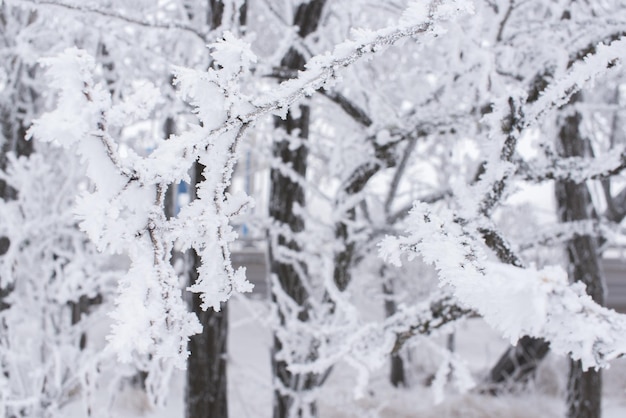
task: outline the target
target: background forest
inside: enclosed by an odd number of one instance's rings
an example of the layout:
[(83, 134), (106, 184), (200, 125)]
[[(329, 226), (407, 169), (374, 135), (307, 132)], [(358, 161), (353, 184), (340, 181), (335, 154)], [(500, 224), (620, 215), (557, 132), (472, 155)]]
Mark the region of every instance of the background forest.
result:
[(620, 308), (620, 279), (606, 290), (605, 271), (621, 262), (626, 212), (625, 84), (626, 6), (623, 0), (79, 0), (0, 0), (0, 417), (170, 416), (203, 417), (374, 417), (602, 416), (602, 369), (612, 364), (618, 372), (608, 379), (609, 416), (626, 414), (621, 358), (626, 351), (626, 317), (609, 308)]

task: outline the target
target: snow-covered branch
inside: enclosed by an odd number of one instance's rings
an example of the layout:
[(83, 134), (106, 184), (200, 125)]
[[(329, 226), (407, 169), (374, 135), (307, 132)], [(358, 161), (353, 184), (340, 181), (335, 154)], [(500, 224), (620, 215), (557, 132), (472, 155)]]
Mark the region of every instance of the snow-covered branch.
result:
[[(474, 187), (476, 192), (483, 197), (476, 203), (480, 213), (487, 214), (494, 208), (501, 198), (505, 190), (507, 182), (513, 175), (515, 168), (513, 163), (515, 151), (519, 137), (524, 130), (538, 123), (550, 112), (568, 102), (571, 97), (585, 85), (608, 71), (617, 67), (626, 57), (626, 40), (622, 38), (607, 45), (599, 45), (595, 48), (594, 53), (573, 64), (565, 76), (550, 83), (541, 93), (537, 100), (526, 101), (527, 92), (520, 92), (517, 97), (511, 96), (495, 107), (493, 112), (486, 118), (492, 140), (498, 139), (498, 144), (492, 144), (491, 158), (485, 165), (486, 169), (482, 174), (479, 182)], [(465, 209), (468, 214), (472, 211)]]
[[(375, 31), (354, 31), (357, 35), (354, 40), (338, 44), (332, 52), (314, 57), (307, 63), (305, 71), (300, 72), (298, 78), (285, 81), (276, 89), (251, 101), (251, 109), (243, 107), (236, 113), (229, 116), (224, 123), (211, 130), (203, 141), (193, 142), (184, 140), (176, 141), (175, 148), (164, 150), (186, 158), (195, 157), (208, 146), (209, 139), (239, 128), (247, 123), (251, 123), (263, 116), (272, 113), (283, 116), (291, 106), (301, 99), (324, 87), (329, 88), (335, 83), (341, 69), (348, 67), (358, 61), (380, 52), (385, 48), (407, 38), (419, 36), (421, 41), (426, 41), (439, 35), (442, 29), (438, 22), (450, 20), (462, 13), (467, 13), (473, 10), (471, 2), (463, 0), (452, 0), (448, 2), (436, 1), (429, 8), (416, 1), (399, 24)], [(160, 158), (161, 153), (156, 151), (154, 158)]]
[(417, 204), (410, 215), (411, 224), (406, 237), (387, 237), (380, 246), (381, 253), (390, 263), (400, 264), (399, 254), (406, 253), (410, 258), (417, 255), (437, 268), (440, 282), (451, 287), (456, 298), (462, 305), (477, 312), (493, 327), (514, 343), (524, 335), (544, 338), (550, 341), (552, 350), (581, 360), (585, 368), (607, 366), (609, 361), (626, 354), (626, 317), (596, 304), (585, 292), (584, 284), (568, 284), (567, 273), (559, 267), (550, 266), (540, 270), (531, 267), (526, 269), (500, 263), (489, 262), (482, 252), (478, 243), (470, 238), (471, 233), (454, 221), (450, 212), (446, 211), (436, 215), (428, 206)]
[(606, 179), (619, 174), (626, 169), (626, 151), (613, 150), (610, 154), (603, 156), (603, 158), (592, 158), (594, 159), (580, 157), (558, 158), (542, 165), (534, 164), (518, 163), (521, 167), (518, 171), (526, 181), (540, 182), (550, 180), (568, 180), (579, 184), (589, 180), (599, 180)]
[[(78, 211), (83, 220), (82, 227), (100, 248), (129, 252), (133, 262), (130, 272), (121, 283), (116, 310), (112, 315), (116, 320), (110, 343), (123, 359), (130, 360), (134, 353), (175, 361), (178, 366), (184, 367), (187, 338), (199, 330), (196, 318), (185, 310), (178, 287), (178, 280), (169, 262), (172, 245), (175, 240), (184, 248), (194, 247), (204, 261), (197, 281), (189, 289), (201, 293), (205, 307), (217, 309), (233, 292), (251, 290), (242, 270), (236, 271), (231, 266), (228, 245), (235, 237), (228, 219), (248, 204), (244, 196), (231, 196), (226, 193), (236, 159), (236, 149), (247, 126), (263, 115), (274, 112), (283, 113), (298, 100), (333, 82), (339, 70), (400, 40), (417, 35), (427, 38), (438, 36), (438, 23), (472, 8), (468, 2), (459, 0), (447, 2), (435, 1), (429, 8), (414, 2), (399, 25), (373, 32), (361, 32), (355, 40), (338, 45), (331, 54), (313, 58), (297, 79), (284, 82), (279, 88), (259, 99), (248, 98), (240, 91), (239, 79), (256, 59), (244, 43), (226, 34), (225, 39), (213, 45), (213, 55), (221, 70), (210, 69), (207, 73), (178, 67), (176, 78), (182, 96), (192, 104), (201, 123), (175, 138), (162, 142), (148, 157), (142, 158), (133, 153), (122, 159), (115, 143), (108, 132), (108, 125), (120, 127), (132, 120), (146, 116), (156, 98), (154, 89), (145, 89), (131, 98), (136, 106), (112, 105), (106, 89), (93, 81), (94, 61), (80, 50), (68, 50), (60, 57), (45, 61), (55, 86), (60, 92), (57, 109), (41, 117), (30, 130), (31, 136), (75, 149), (88, 163), (88, 174), (96, 185), (96, 191), (82, 197)], [(182, 209), (179, 215), (171, 220), (166, 220), (162, 210), (165, 187), (186, 178), (189, 167), (198, 160), (205, 166), (204, 181), (199, 184), (198, 199)], [(128, 113), (133, 108), (141, 109), (140, 114)], [(57, 4), (66, 7), (73, 6), (62, 2)]]
[(572, 239), (583, 236), (601, 237), (610, 240), (616, 232), (619, 227), (617, 224), (605, 221), (587, 220), (565, 222), (549, 227), (542, 227), (541, 231), (522, 238), (517, 244), (520, 250), (523, 250), (540, 246), (548, 246), (566, 242)]
[(210, 32), (203, 32), (194, 27), (183, 22), (173, 21), (154, 21), (146, 19), (140, 16), (132, 16), (122, 12), (107, 8), (98, 6), (94, 4), (76, 3), (59, 0), (10, 0), (16, 3), (28, 4), (32, 7), (39, 7), (43, 6), (56, 7), (85, 14), (93, 14), (108, 18), (113, 19), (151, 29), (171, 30), (174, 29), (190, 33), (205, 43), (209, 42)]

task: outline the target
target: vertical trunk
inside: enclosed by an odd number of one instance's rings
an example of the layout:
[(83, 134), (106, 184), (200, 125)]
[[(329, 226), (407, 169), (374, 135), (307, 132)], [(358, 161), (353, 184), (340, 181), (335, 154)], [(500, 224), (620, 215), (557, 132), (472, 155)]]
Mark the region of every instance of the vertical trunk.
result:
[[(164, 207), (165, 215), (167, 219), (169, 219), (176, 216), (177, 212), (178, 186), (177, 184), (171, 184), (168, 188), (165, 196)], [(166, 118), (163, 128), (164, 137), (167, 139), (172, 135), (175, 134), (176, 126), (174, 118), (170, 116)], [(172, 263), (174, 263), (175, 257), (172, 258)]]
[[(227, 351), (228, 316), (227, 304), (222, 304), (220, 312), (210, 309), (202, 311), (200, 295), (193, 292), (190, 296), (190, 309), (197, 315), (202, 327), (202, 332), (191, 337), (188, 346), (190, 353), (187, 363), (187, 376), (185, 396), (186, 418), (206, 418), (210, 417), (223, 418), (228, 416), (227, 393), (226, 355)], [(194, 283), (198, 275), (197, 270), (201, 264), (201, 259), (195, 251), (190, 251), (191, 264), (188, 270), (189, 283)], [(195, 198), (196, 185), (203, 180), (203, 164), (195, 163), (194, 168), (194, 181), (191, 188), (192, 198)]]
[[(275, 333), (272, 354), (272, 368), (276, 382), (275, 386), (273, 414), (275, 418), (308, 416), (317, 416), (315, 403), (301, 403), (298, 394), (311, 389), (318, 385), (318, 376), (311, 374), (295, 374), (288, 371), (288, 364), (276, 355), (284, 348), (280, 338)], [(294, 206), (305, 207), (305, 192), (301, 184), (289, 177), (283, 175), (279, 169), (272, 169), (270, 175), (270, 191), (269, 214), (272, 219), (288, 228), (295, 234), (304, 230), (304, 223), (301, 217), (294, 213)], [(310, 111), (309, 106), (301, 105), (299, 118), (289, 111), (285, 120), (276, 119), (275, 126), (289, 135), (297, 134), (302, 141), (301, 145), (294, 149), (286, 138), (274, 142), (273, 155), (301, 177), (305, 177), (307, 166), (309, 123)], [(270, 247), (269, 255), (271, 273), (276, 276), (283, 292), (302, 308), (299, 315), (301, 321), (308, 320), (307, 301), (309, 296), (303, 282), (307, 278), (301, 277), (295, 266), (276, 257), (276, 253), (279, 249)], [(298, 5), (294, 22), (299, 28), (299, 37), (304, 38), (317, 28), (325, 0), (312, 0)], [(281, 62), (282, 67), (299, 70), (304, 69), (305, 59), (297, 49), (291, 48)], [(295, 252), (301, 251), (299, 243), (280, 235), (277, 245)], [(285, 325), (284, 314), (278, 311), (280, 324)], [(306, 274), (306, 268), (300, 265), (302, 274)], [(276, 301), (276, 296), (273, 292), (271, 300)]]
[[(187, 364), (187, 377), (185, 394), (186, 418), (224, 418), (228, 416), (227, 379), (227, 355), (228, 311), (227, 304), (222, 304), (220, 312), (216, 312), (210, 309), (204, 312), (201, 308), (200, 294), (193, 293), (190, 297), (190, 308), (198, 317), (203, 329), (202, 333), (190, 337), (189, 348), (190, 354)], [(225, 4), (223, 0), (208, 0), (206, 22), (214, 30), (223, 24)], [(188, 271), (190, 284), (196, 281), (201, 261), (196, 251), (191, 251), (191, 265)], [(196, 198), (196, 185), (202, 181), (204, 166), (197, 162), (194, 166), (194, 181), (190, 188), (191, 198)], [(245, 26), (246, 2), (244, 2), (239, 11), (239, 25)]]
[[(318, 384), (316, 376), (309, 374), (293, 374), (288, 369), (288, 364), (283, 360), (278, 359), (276, 354), (284, 347), (275, 333), (272, 354), (272, 370), (281, 387), (274, 390), (274, 418), (300, 416), (308, 414), (315, 415), (315, 405), (300, 405), (295, 402), (294, 393), (310, 390)], [(305, 206), (305, 192), (301, 184), (283, 175), (279, 169), (272, 169), (270, 175), (271, 180), (269, 216), (287, 227), (294, 233), (302, 232), (305, 226), (302, 218), (294, 213), (294, 206)], [(299, 306), (304, 307), (298, 316), (301, 321), (308, 320), (307, 301), (309, 296), (303, 282), (306, 278), (301, 277), (295, 266), (276, 258), (275, 253), (278, 249), (270, 248), (269, 254), (271, 273), (276, 276), (283, 291)], [(291, 149), (289, 141), (283, 140), (275, 143), (273, 149), (274, 156), (279, 157), (282, 163), (290, 164), (292, 170), (302, 177), (306, 176), (308, 148), (306, 143), (295, 149)], [(301, 105), (299, 118), (294, 118), (290, 112), (284, 121), (278, 119), (275, 125), (284, 129), (288, 135), (298, 130), (303, 143), (308, 137), (308, 129), (310, 108)], [(278, 239), (278, 246), (287, 248), (291, 251), (297, 252), (302, 250), (297, 242), (281, 236)], [(279, 311), (280, 324), (286, 323), (283, 313)], [(272, 292), (272, 300), (276, 302), (276, 295)], [(305, 272), (306, 266), (300, 266)]]
[[(381, 273), (381, 277), (383, 278), (383, 293), (385, 297), (385, 301), (384, 306), (385, 310), (385, 314), (387, 318), (393, 315), (397, 312), (397, 306), (395, 301), (393, 298), (395, 293), (394, 288), (394, 281), (393, 277), (386, 277), (385, 272), (387, 266), (383, 266)], [(395, 387), (402, 387), (406, 386), (406, 380), (403, 361), (402, 357), (397, 353), (391, 355), (390, 360), (390, 373), (389, 375), (391, 384)]]
[[(187, 377), (185, 397), (186, 413), (186, 418), (223, 418), (228, 416), (226, 360), (227, 345), (228, 313), (226, 304), (222, 304), (222, 309), (219, 313), (212, 310), (202, 311), (200, 296), (194, 292), (192, 296), (192, 309), (196, 312), (204, 330), (190, 339), (189, 349), (193, 354), (188, 361)], [(198, 267), (197, 257), (194, 257), (194, 270)]]
[[(580, 361), (570, 360), (569, 369), (567, 398), (568, 418), (601, 418), (601, 395), (602, 385), (601, 372), (594, 370), (583, 371)], [(604, 304), (604, 293), (603, 274), (599, 259), (597, 238), (589, 236), (581, 236), (573, 239), (568, 243), (567, 250), (569, 265), (569, 276), (572, 281), (582, 281), (587, 287), (587, 293), (599, 304)], [(593, 219), (595, 215), (590, 193), (585, 184), (577, 184), (571, 181), (561, 181), (556, 183), (555, 189), (560, 220), (564, 222)], [(581, 135), (580, 128), (582, 117), (578, 112), (561, 118), (558, 142), (561, 156), (566, 157), (581, 157), (590, 156), (590, 145)], [(581, 98), (577, 95), (572, 99), (573, 103)]]

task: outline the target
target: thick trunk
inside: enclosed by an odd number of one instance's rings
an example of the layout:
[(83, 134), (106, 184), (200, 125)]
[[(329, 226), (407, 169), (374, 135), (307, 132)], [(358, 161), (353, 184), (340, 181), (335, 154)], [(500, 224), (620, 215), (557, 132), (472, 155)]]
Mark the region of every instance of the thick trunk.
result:
[[(191, 310), (196, 313), (203, 328), (202, 332), (191, 337), (189, 344), (190, 355), (187, 364), (187, 377), (185, 397), (186, 413), (186, 418), (223, 418), (228, 416), (226, 363), (228, 322), (228, 315), (227, 304), (222, 304), (221, 311), (216, 312), (211, 309), (204, 312), (201, 308), (200, 294), (194, 293), (191, 296)], [(194, 251), (192, 255), (193, 267), (190, 275), (194, 281), (197, 276), (197, 269), (200, 265), (200, 259)]]
[[(595, 370), (583, 371), (580, 361), (569, 360), (570, 369), (568, 379), (567, 405), (568, 409), (568, 418), (601, 418), (601, 397), (602, 385), (601, 372)], [(572, 281), (582, 281), (587, 287), (587, 293), (599, 304), (604, 304), (604, 292), (603, 275), (598, 252), (598, 243), (596, 237), (582, 236), (573, 239), (568, 243), (567, 250), (569, 265), (569, 276)], [(564, 222), (593, 219), (595, 215), (590, 193), (585, 184), (577, 184), (571, 181), (556, 182), (555, 188), (560, 220)], [(581, 136), (580, 129), (582, 118), (578, 112), (561, 118), (558, 142), (560, 153), (562, 157), (581, 157), (590, 156), (590, 144)], [(579, 99), (578, 94), (574, 99)]]
[[(228, 416), (226, 363), (227, 357), (228, 314), (227, 305), (223, 303), (219, 312), (210, 309), (203, 311), (201, 307), (201, 299), (199, 294), (193, 293), (189, 297), (190, 309), (197, 315), (202, 327), (202, 332), (191, 337), (188, 346), (190, 353), (187, 363), (187, 369), (185, 399), (185, 418), (224, 418)], [(195, 251), (191, 251), (191, 265), (188, 271), (189, 283), (194, 283), (198, 275), (197, 270), (201, 265), (201, 259)], [(194, 166), (194, 183), (191, 187), (192, 198), (195, 198), (196, 184), (203, 180), (202, 172), (205, 167), (197, 162)]]
[[(302, 393), (316, 387), (319, 381), (318, 376), (313, 374), (299, 374), (291, 373), (286, 362), (276, 356), (283, 348), (283, 343), (275, 333), (272, 354), (272, 369), (276, 381), (275, 385), (273, 414), (274, 418), (313, 416), (317, 416), (317, 409), (314, 403), (303, 401)], [(270, 191), (269, 214), (272, 219), (295, 233), (303, 231), (304, 223), (301, 217), (293, 212), (296, 206), (305, 207), (305, 191), (300, 183), (285, 175), (275, 167), (270, 174)], [(310, 107), (301, 104), (298, 118), (290, 111), (284, 120), (276, 119), (276, 127), (289, 135), (297, 133), (302, 142), (297, 148), (293, 148), (288, 140), (284, 139), (275, 142), (273, 148), (273, 156), (303, 178), (306, 176), (307, 166)], [(275, 256), (280, 249), (270, 247), (269, 255), (271, 273), (276, 277), (283, 292), (302, 308), (299, 314), (300, 321), (306, 321), (308, 317), (307, 301), (309, 296), (304, 284), (305, 277), (299, 276), (306, 273), (306, 266), (296, 266)], [(295, 14), (294, 23), (299, 29), (299, 36), (303, 38), (315, 31), (318, 25), (325, 0), (313, 0), (299, 5)], [(302, 70), (306, 60), (298, 50), (291, 48), (281, 60), (281, 66), (293, 70)], [(285, 247), (292, 251), (297, 252), (301, 250), (300, 245), (295, 241), (280, 235), (277, 241), (278, 247)], [(281, 326), (285, 324), (284, 313), (278, 311)], [(314, 351), (311, 346), (311, 351), (307, 357), (314, 358)], [(272, 298), (276, 302), (276, 295), (273, 291)]]
[[(200, 294), (193, 293), (189, 299), (190, 308), (198, 317), (203, 329), (202, 333), (191, 336), (188, 346), (190, 353), (187, 363), (187, 370), (185, 396), (185, 418), (224, 418), (228, 416), (227, 379), (227, 361), (228, 311), (227, 304), (222, 304), (219, 313), (211, 309), (202, 311)], [(208, 0), (207, 5), (206, 24), (213, 29), (220, 27), (223, 22), (224, 2), (220, 0)], [(191, 262), (188, 271), (189, 283), (194, 283), (198, 275), (197, 270), (202, 263), (199, 256), (193, 249), (190, 253)], [(194, 166), (194, 181), (190, 188), (191, 198), (195, 200), (196, 185), (202, 181), (204, 166), (197, 162)], [(239, 24), (244, 25), (246, 20), (241, 20)], [(241, 8), (245, 11), (246, 1)]]
[(567, 389), (567, 406), (568, 410), (567, 415), (568, 418), (601, 418), (601, 403), (602, 381), (601, 371), (591, 370), (583, 371), (581, 361), (569, 360), (569, 369)]
[[(300, 375), (291, 373), (286, 362), (277, 358), (276, 354), (284, 347), (279, 339), (275, 334), (272, 356), (272, 368), (278, 384), (287, 390), (276, 389), (274, 393), (274, 417), (279, 418), (315, 414), (315, 404), (304, 405), (296, 402), (292, 393), (309, 390), (317, 386), (317, 376), (309, 374)], [(304, 221), (293, 211), (296, 205), (305, 207), (305, 192), (301, 184), (283, 175), (279, 169), (271, 169), (270, 207), (269, 212), (270, 217), (288, 227), (294, 234), (304, 230)], [(295, 265), (280, 260), (275, 257), (275, 249), (270, 247), (270, 265), (271, 273), (276, 276), (282, 289), (294, 302), (303, 307), (299, 315), (300, 321), (305, 321), (309, 318), (306, 306), (309, 296), (303, 282), (306, 278), (301, 277)], [(290, 164), (292, 170), (302, 177), (306, 176), (308, 150), (306, 143), (295, 149), (291, 149), (289, 141), (283, 140), (274, 144), (273, 154), (285, 164)], [(299, 130), (299, 136), (303, 141), (307, 139), (310, 109), (306, 106), (300, 106), (300, 118), (294, 118), (290, 112), (285, 120), (277, 120), (276, 127), (283, 128), (288, 135)], [(298, 243), (281, 236), (278, 240), (278, 246), (285, 247), (294, 252), (301, 251)], [(282, 312), (279, 311), (281, 325), (285, 322)], [(271, 297), (276, 301), (276, 294)], [(305, 271), (305, 266), (299, 266)]]

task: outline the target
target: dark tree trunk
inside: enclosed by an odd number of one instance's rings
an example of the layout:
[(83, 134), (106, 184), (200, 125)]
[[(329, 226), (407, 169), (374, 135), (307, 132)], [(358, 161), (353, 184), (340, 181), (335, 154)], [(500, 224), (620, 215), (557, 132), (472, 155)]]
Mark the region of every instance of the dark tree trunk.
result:
[[(190, 297), (190, 308), (197, 316), (203, 328), (202, 333), (192, 336), (188, 345), (190, 353), (187, 363), (187, 377), (185, 395), (185, 418), (228, 418), (227, 376), (228, 322), (228, 309), (227, 304), (222, 304), (219, 313), (211, 309), (202, 311), (200, 294), (192, 293)], [(214, 30), (223, 24), (224, 3), (222, 0), (208, 0), (207, 7), (206, 23)], [(201, 264), (200, 256), (194, 251), (190, 251), (191, 264), (188, 270), (189, 282), (194, 284), (198, 275), (197, 270)], [(204, 166), (196, 161), (194, 168), (194, 181), (190, 188), (191, 198), (196, 199), (196, 185), (202, 181)], [(239, 22), (241, 26), (245, 26), (246, 2), (240, 7)]]
[(540, 361), (546, 356), (549, 351), (549, 343), (542, 339), (533, 338), (528, 336), (524, 336), (518, 342), (516, 346), (511, 346), (499, 359), (490, 372), (489, 379), (490, 389), (492, 393), (496, 393), (503, 389), (507, 389), (507, 385), (518, 383), (525, 382), (532, 377)]
[[(200, 295), (193, 292), (190, 296), (190, 309), (197, 315), (202, 327), (202, 332), (191, 337), (188, 346), (190, 353), (187, 363), (187, 376), (185, 396), (186, 418), (224, 418), (228, 416), (226, 363), (227, 359), (228, 309), (226, 304), (222, 304), (219, 312), (209, 309), (202, 311)], [(200, 256), (194, 251), (190, 251), (191, 264), (188, 270), (189, 283), (194, 283), (198, 276), (197, 270), (201, 265)], [(204, 166), (197, 162), (194, 166), (194, 181), (191, 187), (192, 198), (195, 198), (196, 185), (203, 180), (203, 174)]]
[[(186, 413), (186, 418), (220, 418), (228, 416), (226, 363), (228, 320), (227, 304), (222, 304), (222, 309), (219, 313), (212, 310), (202, 311), (200, 295), (195, 292), (192, 296), (192, 309), (196, 312), (203, 327), (202, 333), (193, 336), (189, 343), (190, 356), (187, 363), (187, 377), (185, 397)], [(198, 268), (197, 257), (194, 257), (194, 268)]]
[[(288, 227), (294, 233), (301, 232), (304, 228), (304, 223), (300, 216), (294, 214), (294, 205), (305, 206), (305, 192), (301, 184), (282, 174), (279, 169), (272, 169), (270, 175), (271, 179), (269, 216), (273, 219)], [(300, 306), (304, 307), (299, 316), (300, 321), (306, 321), (308, 317), (306, 305), (309, 295), (303, 283), (306, 278), (301, 277), (295, 266), (275, 258), (275, 249), (270, 247), (269, 255), (271, 273), (276, 276), (283, 291)], [(304, 391), (314, 388), (317, 384), (317, 376), (309, 374), (300, 375), (289, 372), (286, 361), (277, 359), (276, 355), (283, 347), (279, 338), (275, 334), (272, 355), (272, 366), (274, 375), (278, 380), (279, 384), (291, 391), (298, 392)], [(282, 140), (274, 144), (273, 153), (283, 163), (291, 165), (291, 169), (303, 178), (306, 174), (307, 164), (308, 145), (304, 144), (295, 149), (291, 149), (288, 140)], [(290, 112), (285, 120), (277, 120), (276, 126), (285, 130), (288, 136), (299, 129), (299, 136), (303, 141), (308, 138), (309, 115), (310, 111), (309, 106), (300, 106), (300, 117), (295, 119)], [(304, 410), (294, 407), (294, 398), (288, 393), (276, 389), (274, 393), (274, 418), (297, 417), (304, 415)], [(296, 252), (301, 251), (298, 243), (281, 236), (278, 239), (278, 246), (286, 247), (290, 250)], [(315, 405), (302, 406), (310, 409), (306, 412), (315, 416)], [(279, 311), (281, 325), (285, 322), (282, 312)], [(272, 292), (272, 300), (276, 302), (276, 295)], [(305, 270), (305, 266), (299, 266)]]
[[(164, 209), (166, 218), (169, 219), (176, 216), (177, 212), (178, 186), (177, 184), (171, 184), (168, 188), (165, 196), (164, 203)], [(164, 137), (167, 139), (172, 135), (174, 135), (176, 130), (176, 124), (174, 118), (170, 116), (166, 118), (163, 128)], [(174, 255), (171, 262), (173, 263), (176, 261)]]
[[(397, 311), (397, 304), (393, 298), (395, 293), (394, 288), (394, 282), (393, 277), (386, 277), (385, 272), (386, 267), (384, 266), (381, 273), (381, 277), (383, 278), (383, 293), (385, 297), (385, 314), (387, 318), (393, 316)], [(391, 384), (395, 387), (406, 387), (406, 381), (403, 360), (399, 353), (392, 353), (390, 359), (390, 373), (389, 375)]]
[[(277, 418), (309, 416), (317, 416), (317, 411), (315, 403), (305, 405), (298, 403), (292, 394), (309, 390), (318, 386), (319, 378), (315, 374), (294, 374), (289, 371), (286, 362), (277, 358), (277, 353), (282, 350), (283, 345), (279, 337), (275, 334), (272, 355), (272, 365), (273, 373), (278, 385), (284, 387), (286, 391), (276, 388), (274, 394), (273, 416)], [(270, 175), (270, 191), (269, 214), (272, 219), (295, 233), (301, 232), (304, 228), (304, 223), (301, 217), (294, 213), (294, 206), (305, 207), (305, 192), (301, 184), (282, 174), (278, 168), (272, 168)], [(310, 107), (301, 104), (299, 117), (295, 117), (290, 111), (284, 120), (276, 119), (275, 126), (289, 135), (297, 133), (302, 142), (300, 146), (294, 149), (288, 140), (282, 139), (275, 142), (273, 148), (273, 155), (301, 177), (305, 177), (307, 169), (308, 146)], [(276, 257), (277, 248), (269, 247), (270, 272), (276, 276), (283, 292), (302, 308), (299, 317), (302, 322), (308, 320), (307, 303), (309, 296), (303, 282), (307, 278), (301, 277), (295, 266)], [(325, 0), (312, 0), (298, 5), (293, 23), (299, 28), (299, 36), (303, 39), (317, 29)], [(281, 62), (281, 66), (293, 70), (303, 70), (306, 59), (293, 47), (286, 53)], [(299, 244), (293, 240), (280, 236), (277, 243), (278, 247), (285, 247), (292, 251), (297, 252), (301, 250)], [(278, 312), (280, 323), (285, 324), (283, 312)], [(300, 266), (302, 270), (306, 274), (306, 266)], [(311, 346), (311, 359), (315, 352)], [(276, 296), (273, 291), (272, 298), (276, 302)]]
[[(570, 280), (583, 282), (587, 287), (587, 293), (599, 304), (604, 304), (604, 291), (603, 274), (598, 251), (598, 239), (591, 236), (581, 236), (573, 239), (568, 243), (567, 250), (569, 265), (568, 271)], [(601, 418), (601, 399), (602, 385), (601, 372), (594, 370), (583, 371), (581, 362), (570, 360), (567, 393), (568, 418)], [(587, 220), (595, 218), (595, 212), (589, 191), (585, 183), (577, 184), (571, 181), (561, 181), (556, 183), (555, 190), (560, 220), (564, 222)], [(583, 116), (576, 112), (560, 118), (560, 128), (558, 142), (559, 150), (562, 157), (587, 157), (592, 156), (589, 142), (581, 136), (580, 127)], [(581, 95), (576, 95), (571, 102), (579, 101)]]

